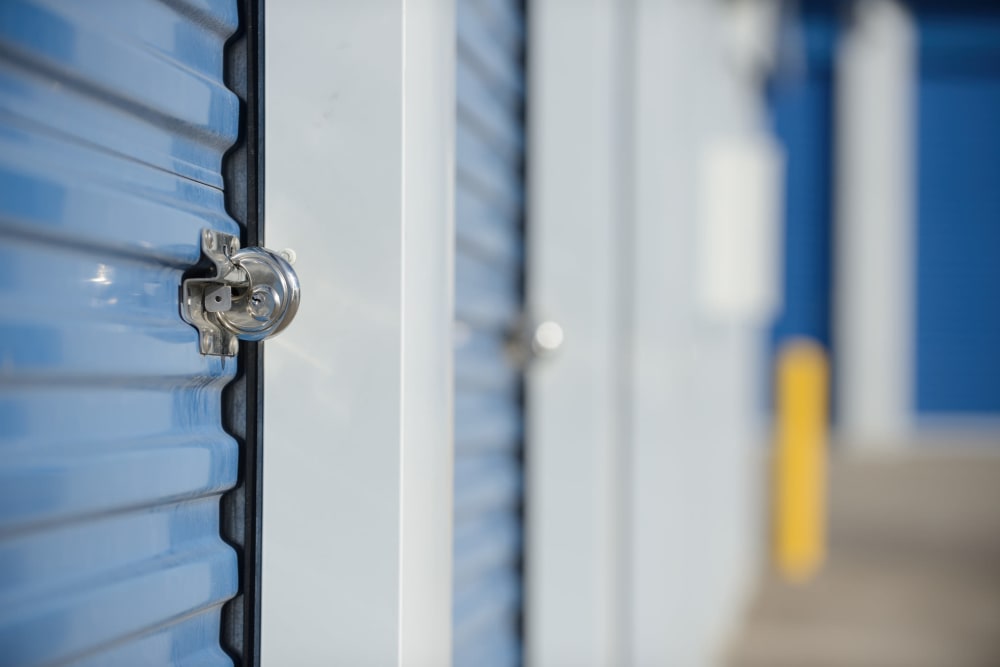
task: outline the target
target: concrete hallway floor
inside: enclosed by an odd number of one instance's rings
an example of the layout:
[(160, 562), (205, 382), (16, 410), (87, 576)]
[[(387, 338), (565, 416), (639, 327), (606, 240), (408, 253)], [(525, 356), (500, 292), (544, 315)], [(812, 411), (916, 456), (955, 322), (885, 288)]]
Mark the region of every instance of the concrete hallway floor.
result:
[(948, 451), (940, 447), (906, 456), (838, 457), (831, 461), (829, 553), (825, 568), (811, 582), (798, 585), (785, 584), (773, 573), (766, 574), (741, 630), (727, 652), (726, 667), (1000, 667), (1000, 452)]

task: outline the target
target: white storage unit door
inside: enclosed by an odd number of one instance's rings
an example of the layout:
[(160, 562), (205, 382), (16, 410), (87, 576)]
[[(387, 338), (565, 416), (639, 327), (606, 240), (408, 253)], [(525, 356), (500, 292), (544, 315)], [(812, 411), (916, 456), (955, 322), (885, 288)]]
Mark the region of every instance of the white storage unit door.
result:
[(518, 0), (459, 0), (457, 10), (457, 99), (455, 409), (454, 665), (513, 665), (521, 662), (522, 428), (521, 374), (505, 345), (522, 311), (524, 102), (524, 8)]

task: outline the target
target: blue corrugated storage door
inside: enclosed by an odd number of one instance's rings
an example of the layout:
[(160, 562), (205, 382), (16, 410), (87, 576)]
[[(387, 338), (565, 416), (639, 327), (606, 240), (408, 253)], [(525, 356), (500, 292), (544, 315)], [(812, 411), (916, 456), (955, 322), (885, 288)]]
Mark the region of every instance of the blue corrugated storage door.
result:
[(963, 2), (917, 2), (919, 49), (917, 210), (916, 407), (921, 414), (1000, 416), (1000, 8), (993, 2), (967, 0)]
[(520, 662), (522, 451), (521, 385), (519, 372), (505, 350), (505, 337), (517, 322), (521, 311), (522, 279), (523, 172), (524, 15), (518, 0), (459, 0), (458, 9), (456, 252), (455, 517), (454, 604), (454, 665), (512, 665)]
[[(768, 85), (767, 94), (773, 132), (785, 151), (784, 181), (781, 308), (771, 331), (770, 368), (774, 373), (783, 345), (797, 338), (811, 339), (822, 345), (829, 357), (835, 352), (832, 331), (832, 233), (834, 81), (833, 67), (838, 36), (837, 13), (829, 2), (804, 3), (797, 11), (788, 6), (780, 24), (778, 60)], [(774, 408), (774, 393), (767, 391), (765, 400)], [(777, 381), (772, 374), (771, 385)]]
[(785, 179), (782, 310), (771, 335), (778, 346), (788, 338), (806, 337), (816, 340), (829, 350), (831, 346), (831, 267), (833, 76), (832, 70), (836, 37), (836, 17), (829, 7), (820, 4), (805, 6), (798, 17), (789, 17), (783, 28), (781, 56), (768, 91), (774, 131), (786, 154)]
[(7, 665), (91, 665), (230, 664), (220, 645), (220, 608), (238, 589), (237, 553), (220, 538), (220, 495), (237, 482), (238, 446), (221, 425), (221, 390), (236, 372), (235, 360), (199, 355), (196, 331), (178, 316), (178, 289), (183, 271), (199, 259), (199, 231), (205, 226), (239, 234), (239, 227), (224, 211), (222, 156), (238, 137), (239, 101), (223, 84), (224, 43), (238, 25), (234, 0), (140, 1), (8, 0), (0, 3), (0, 384), (0, 663)]

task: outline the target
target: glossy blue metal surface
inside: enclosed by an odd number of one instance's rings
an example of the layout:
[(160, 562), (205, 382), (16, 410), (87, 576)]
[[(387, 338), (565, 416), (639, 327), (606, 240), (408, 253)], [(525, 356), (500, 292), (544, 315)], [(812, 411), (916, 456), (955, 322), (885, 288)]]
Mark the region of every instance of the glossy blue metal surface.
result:
[(0, 663), (16, 665), (91, 665), (232, 664), (219, 645), (220, 608), (237, 590), (237, 556), (220, 538), (219, 496), (237, 480), (238, 447), (221, 427), (221, 390), (236, 372), (235, 360), (199, 355), (196, 331), (179, 318), (178, 293), (182, 272), (199, 259), (199, 230), (208, 226), (239, 234), (238, 225), (224, 212), (221, 157), (238, 136), (239, 101), (223, 84), (223, 46), (238, 22), (234, 1), (72, 1), (0, 2), (0, 504), (0, 506)]
[(454, 665), (511, 665), (521, 663), (520, 619), (522, 590), (521, 582), (522, 426), (519, 371), (505, 350), (505, 336), (516, 324), (522, 310), (523, 202), (523, 172), (524, 18), (520, 3), (513, 0), (488, 2), (458, 1), (456, 256), (455, 417)]
[(919, 414), (967, 414), (994, 417), (1000, 413), (1000, 249), (1000, 79), (1000, 10), (995, 3), (966, 1), (958, 3), (917, 3), (919, 38), (919, 77), (917, 99), (917, 161), (916, 380), (915, 403)]

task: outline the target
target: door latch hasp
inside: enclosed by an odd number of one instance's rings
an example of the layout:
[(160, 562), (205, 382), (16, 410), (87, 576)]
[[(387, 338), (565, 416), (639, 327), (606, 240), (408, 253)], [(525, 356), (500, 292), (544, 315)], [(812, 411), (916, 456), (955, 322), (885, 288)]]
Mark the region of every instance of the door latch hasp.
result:
[(203, 229), (201, 236), (201, 255), (211, 261), (214, 275), (187, 278), (182, 282), (181, 299), (181, 316), (200, 331), (199, 344), (202, 355), (234, 356), (238, 353), (238, 340), (258, 341), (274, 336), (288, 326), (298, 310), (300, 298), (299, 280), (289, 260), (294, 261), (294, 255), (287, 250), (285, 255), (260, 247), (240, 249), (239, 241), (235, 236), (210, 229)]

